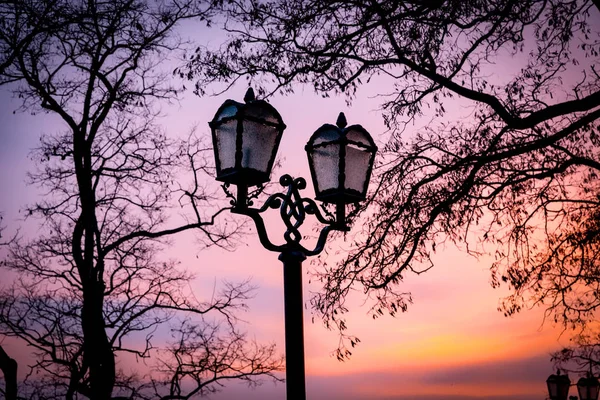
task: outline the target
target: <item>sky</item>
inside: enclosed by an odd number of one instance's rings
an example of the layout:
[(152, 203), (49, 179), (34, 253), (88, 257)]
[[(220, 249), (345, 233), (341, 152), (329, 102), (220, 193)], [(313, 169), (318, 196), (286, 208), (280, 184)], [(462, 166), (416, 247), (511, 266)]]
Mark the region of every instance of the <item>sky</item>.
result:
[[(527, 310), (508, 318), (497, 311), (499, 299), (508, 293), (506, 288), (493, 289), (490, 284), (490, 259), (476, 259), (449, 245), (436, 255), (435, 268), (419, 276), (409, 275), (402, 284), (403, 290), (411, 292), (414, 300), (407, 313), (372, 320), (360, 294), (350, 297), (348, 318), (349, 332), (362, 340), (349, 361), (340, 362), (332, 355), (338, 343), (336, 332), (327, 330), (318, 318), (312, 323), (308, 298), (320, 288), (308, 278), (312, 267), (308, 261), (304, 263), (305, 333), (307, 392), (309, 399), (380, 399), (451, 400), (455, 399), (532, 400), (546, 398), (545, 379), (553, 372), (549, 354), (568, 344), (568, 334), (548, 322), (543, 323), (543, 309)], [(240, 316), (249, 335), (261, 342), (275, 342), (280, 352), (284, 351), (282, 267), (276, 254), (263, 249), (255, 236), (251, 235), (233, 253), (218, 249), (200, 250), (193, 235), (181, 235), (174, 239), (166, 255), (175, 257), (198, 276), (192, 289), (200, 296), (210, 292), (212, 287), (225, 279), (237, 282), (249, 277), (258, 288), (248, 311)], [(322, 98), (302, 87), (287, 97), (275, 96), (268, 101), (279, 111), (287, 126), (279, 151), (282, 166), (272, 179), (283, 173), (310, 178), (303, 146), (313, 132), (323, 123), (334, 123), (339, 112), (345, 112), (349, 124), (362, 124), (381, 146), (387, 135), (378, 107), (379, 99), (372, 97), (386, 88), (376, 82), (359, 92), (352, 104), (348, 105), (343, 97)], [(27, 155), (43, 132), (55, 132), (61, 129), (56, 119), (46, 115), (12, 114), (19, 104), (6, 89), (0, 89), (0, 207), (10, 231), (23, 225), (21, 208), (43, 194), (25, 184), (26, 172), (34, 166)], [(208, 122), (225, 99), (242, 100), (246, 87), (237, 85), (223, 95), (199, 98), (188, 92), (181, 103), (165, 107), (162, 123), (170, 136), (185, 136), (192, 126), (197, 125), (199, 133), (209, 135)], [(284, 384), (268, 382), (250, 391), (243, 385), (232, 384), (208, 398), (216, 400), (237, 399), (282, 399), (285, 392)], [(30, 349), (14, 346), (17, 358), (26, 359)], [(328, 243), (328, 251), (349, 246), (339, 241)], [(407, 128), (406, 135), (414, 134), (424, 120)], [(456, 115), (469, 112), (455, 103)], [(21, 232), (31, 235), (34, 226), (30, 225)], [(511, 74), (507, 63), (502, 73)]]

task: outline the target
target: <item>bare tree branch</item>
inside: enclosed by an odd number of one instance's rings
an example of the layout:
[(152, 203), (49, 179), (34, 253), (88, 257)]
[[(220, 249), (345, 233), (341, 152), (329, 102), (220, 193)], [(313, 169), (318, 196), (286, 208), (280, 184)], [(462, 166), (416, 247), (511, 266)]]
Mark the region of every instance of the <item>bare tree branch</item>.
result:
[[(36, 359), (19, 388), (21, 398), (73, 399), (152, 398), (155, 377), (118, 369), (117, 356), (134, 356), (150, 364), (169, 363), (173, 370), (162, 373), (163, 379), (180, 379), (176, 355), (157, 347), (154, 332), (162, 326), (185, 318), (187, 329), (199, 332), (211, 326), (206, 317), (222, 322), (229, 339), (215, 335), (202, 347), (187, 350), (187, 358), (200, 357), (196, 352), (209, 351), (222, 359), (219, 369), (199, 364), (185, 376), (200, 377), (210, 373), (211, 379), (186, 395), (187, 399), (209, 388), (216, 390), (223, 380), (242, 379), (254, 385), (261, 376), (272, 378), (281, 365), (272, 345), (256, 345), (237, 330), (237, 312), (244, 310), (254, 288), (248, 282), (224, 283), (222, 289), (206, 296), (190, 292), (190, 282), (195, 278), (175, 261), (161, 257), (161, 251), (169, 245), (168, 237), (188, 230), (197, 233), (206, 244), (232, 248), (243, 231), (243, 226), (223, 220), (221, 207), (215, 206), (218, 188), (205, 183), (214, 166), (207, 156), (212, 149), (194, 134), (182, 141), (166, 134), (157, 121), (161, 101), (178, 100), (180, 91), (172, 82), (164, 62), (188, 47), (176, 34), (177, 25), (188, 19), (209, 23), (215, 12), (213, 1), (139, 1), (30, 0), (0, 3), (0, 83), (22, 100), (21, 110), (49, 112), (61, 118), (62, 132), (45, 134), (31, 156), (38, 168), (28, 174), (29, 182), (48, 192), (44, 199), (26, 207), (27, 217), (40, 219), (40, 228), (35, 237), (10, 241), (1, 268), (13, 272), (17, 279), (0, 290), (0, 337), (12, 337), (29, 346)], [(13, 384), (9, 359), (2, 358), (8, 383)], [(168, 222), (174, 209), (180, 211), (179, 225)]]
[[(434, 266), (433, 255), (441, 244), (453, 243), (475, 257), (492, 256), (492, 283), (496, 285), (506, 282), (514, 292), (500, 307), (508, 315), (535, 304), (547, 307), (547, 317), (567, 327), (585, 327), (600, 305), (598, 292), (597, 222), (600, 211), (599, 157), (600, 75), (597, 70), (600, 53), (600, 10), (596, 0), (458, 1), (411, 2), (359, 0), (350, 2), (301, 0), (260, 2), (240, 0), (223, 4), (230, 41), (217, 49), (202, 48), (175, 72), (196, 82), (196, 93), (203, 94), (207, 83), (222, 79), (230, 84), (249, 77), (262, 93), (292, 93), (299, 84), (307, 85), (324, 96), (343, 92), (351, 102), (359, 88), (376, 80), (386, 91), (379, 94), (384, 121), (391, 131), (376, 171), (377, 180), (370, 199), (361, 205), (360, 226), (349, 253), (335, 267), (322, 265), (315, 273), (325, 287), (311, 302), (328, 326), (337, 328), (345, 338), (345, 298), (358, 285), (365, 292), (373, 317), (407, 310), (412, 298), (400, 285), (408, 273), (421, 274)], [(447, 106), (456, 101), (471, 111), (468, 116), (452, 120)], [(410, 132), (411, 122), (423, 115), (432, 120), (422, 132)], [(350, 335), (341, 344), (337, 355), (344, 359), (347, 343), (357, 343)], [(501, 65), (519, 65), (507, 75)]]

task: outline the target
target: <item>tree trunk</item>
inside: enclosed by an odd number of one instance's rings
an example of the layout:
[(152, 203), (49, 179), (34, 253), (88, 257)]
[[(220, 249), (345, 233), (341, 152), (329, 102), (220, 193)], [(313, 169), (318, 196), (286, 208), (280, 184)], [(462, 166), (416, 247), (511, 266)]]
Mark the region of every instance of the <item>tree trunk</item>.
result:
[(91, 392), (89, 397), (93, 400), (105, 400), (110, 399), (115, 380), (115, 361), (111, 346), (106, 333), (103, 315), (103, 288), (101, 283), (94, 281), (88, 287), (84, 289), (83, 297), (82, 324), (84, 339), (84, 359), (89, 367), (90, 386)]
[(5, 390), (6, 400), (17, 400), (17, 371), (18, 365), (16, 361), (8, 356), (0, 344), (0, 369), (3, 372), (6, 386)]
[(85, 131), (75, 131), (74, 136), (74, 152), (75, 168), (79, 190), (79, 196), (81, 204), (81, 214), (74, 234), (73, 249), (74, 255), (82, 282), (83, 296), (82, 314), (83, 348), (84, 363), (89, 367), (90, 400), (110, 400), (115, 381), (115, 362), (112, 347), (107, 337), (103, 312), (104, 289), (103, 276), (103, 262), (100, 256), (100, 250), (97, 246), (97, 237), (96, 202), (92, 181), (93, 177), (90, 145), (85, 140)]

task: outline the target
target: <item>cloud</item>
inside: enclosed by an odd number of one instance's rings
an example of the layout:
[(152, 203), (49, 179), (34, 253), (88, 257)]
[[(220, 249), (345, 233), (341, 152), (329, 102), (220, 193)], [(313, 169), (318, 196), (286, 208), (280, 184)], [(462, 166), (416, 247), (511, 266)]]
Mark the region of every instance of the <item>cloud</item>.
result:
[(477, 382), (478, 383), (510, 383), (514, 382), (523, 383), (528, 383), (545, 382), (546, 378), (551, 374), (553, 370), (549, 355), (540, 355), (533, 357), (523, 359), (489, 362), (480, 363), (436, 370), (432, 370), (423, 376), (422, 382), (426, 384), (461, 384)]

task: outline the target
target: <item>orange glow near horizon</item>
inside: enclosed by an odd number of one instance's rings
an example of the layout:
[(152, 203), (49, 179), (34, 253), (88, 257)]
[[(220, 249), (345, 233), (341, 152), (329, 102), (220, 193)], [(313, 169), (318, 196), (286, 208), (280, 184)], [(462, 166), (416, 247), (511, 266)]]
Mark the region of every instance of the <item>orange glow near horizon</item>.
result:
[(356, 389), (359, 393), (371, 395), (376, 395), (379, 397), (390, 397), (410, 394), (416, 396), (429, 395), (442, 396), (482, 396), (486, 397), (491, 396), (522, 395), (539, 395), (541, 399), (546, 394), (540, 389), (540, 385), (520, 383), (513, 384), (509, 386), (505, 384), (492, 384), (488, 383), (482, 384), (430, 384), (426, 386), (414, 385), (380, 386), (372, 385), (366, 382), (356, 385)]

